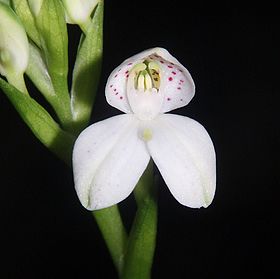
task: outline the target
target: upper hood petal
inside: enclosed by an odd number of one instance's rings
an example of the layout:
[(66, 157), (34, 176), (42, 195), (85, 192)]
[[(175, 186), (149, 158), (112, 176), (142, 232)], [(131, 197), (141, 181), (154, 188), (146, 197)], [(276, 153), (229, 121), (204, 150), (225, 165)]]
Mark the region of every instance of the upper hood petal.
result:
[(192, 77), (186, 68), (164, 48), (155, 47), (157, 48), (152, 48), (139, 53), (127, 59), (121, 64), (113, 70), (108, 79), (105, 90), (105, 93), (107, 101), (110, 105), (126, 113), (133, 113), (127, 97), (127, 84), (130, 70), (134, 67), (135, 64), (140, 63), (147, 59), (157, 61), (161, 69), (161, 73), (162, 73), (160, 89), (161, 93), (165, 95), (161, 110), (160, 112), (163, 113), (187, 105), (193, 97), (195, 92), (195, 86)]

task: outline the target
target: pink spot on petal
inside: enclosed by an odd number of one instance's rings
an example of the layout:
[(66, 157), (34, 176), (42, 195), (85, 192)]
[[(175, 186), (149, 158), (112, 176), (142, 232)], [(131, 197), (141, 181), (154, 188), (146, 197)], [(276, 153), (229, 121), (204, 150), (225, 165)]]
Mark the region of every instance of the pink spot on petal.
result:
[(121, 101), (123, 98), (121, 95), (120, 97)]
[(127, 74), (126, 77), (127, 79), (129, 76), (129, 74)]
[(116, 91), (116, 88), (113, 90)]
[(173, 65), (175, 64), (171, 62), (170, 64)]
[(180, 80), (181, 83), (185, 82), (183, 81), (185, 80)]
[(110, 87), (111, 88), (114, 86), (111, 84)]
[(180, 101), (183, 101), (183, 99), (180, 99)]
[(171, 72), (173, 73), (171, 74), (176, 75), (176, 72), (174, 71)]
[(167, 100), (168, 101), (170, 101), (172, 99), (168, 97)]
[(169, 65), (168, 64), (168, 68), (173, 68), (173, 66)]
[(130, 73), (129, 72), (128, 69), (125, 73), (126, 74)]
[(134, 63), (129, 62), (131, 63), (126, 64), (129, 66), (133, 64)]
[(179, 70), (180, 72), (184, 72), (180, 69)]
[(118, 75), (117, 74), (113, 77), (116, 78)]
[(160, 63), (164, 64), (164, 61), (160, 60)]
[(178, 90), (181, 90), (181, 87), (177, 87)]
[(169, 77), (168, 80), (171, 81), (174, 79), (171, 77)]
[(118, 95), (120, 93), (116, 92), (115, 95)]

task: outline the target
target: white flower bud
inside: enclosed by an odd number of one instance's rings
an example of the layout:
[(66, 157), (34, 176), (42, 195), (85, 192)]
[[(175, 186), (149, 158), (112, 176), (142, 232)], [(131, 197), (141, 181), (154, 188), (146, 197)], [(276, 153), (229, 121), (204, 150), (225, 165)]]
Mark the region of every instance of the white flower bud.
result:
[(28, 3), (31, 11), (35, 17), (38, 16), (39, 13), (42, 5), (43, 4), (43, 0), (28, 0)]
[(29, 48), (27, 36), (25, 31), (19, 20), (13, 10), (9, 6), (5, 4), (0, 2), (0, 66), (0, 74), (7, 77), (8, 75), (23, 74), (28, 66), (29, 52)]
[(63, 5), (64, 5), (66, 16), (66, 21), (69, 23), (74, 24), (78, 24), (80, 25), (86, 23), (90, 18), (90, 16), (92, 12), (96, 6), (98, 4), (99, 0), (62, 0)]

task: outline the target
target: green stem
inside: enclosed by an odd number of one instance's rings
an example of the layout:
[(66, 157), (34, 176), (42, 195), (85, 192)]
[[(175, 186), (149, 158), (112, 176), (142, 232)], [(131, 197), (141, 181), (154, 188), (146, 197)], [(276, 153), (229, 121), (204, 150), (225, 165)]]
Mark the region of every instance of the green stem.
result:
[(150, 278), (155, 248), (157, 228), (157, 209), (156, 190), (154, 186), (153, 173), (153, 166), (151, 161), (149, 165), (134, 191), (135, 197), (137, 202), (138, 208), (134, 222), (129, 236), (128, 245), (125, 258), (124, 268), (121, 277), (123, 279), (146, 279)]
[(127, 241), (127, 234), (122, 221), (117, 205), (97, 211), (93, 211), (93, 214), (105, 241), (110, 253), (115, 266), (120, 276), (123, 267), (125, 250)]

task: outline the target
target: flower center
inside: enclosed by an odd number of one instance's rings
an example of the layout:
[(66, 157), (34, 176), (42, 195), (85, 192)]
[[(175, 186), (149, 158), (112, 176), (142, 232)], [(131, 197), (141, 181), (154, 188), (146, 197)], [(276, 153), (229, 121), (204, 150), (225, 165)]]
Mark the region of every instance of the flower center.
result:
[(130, 71), (127, 86), (127, 94), (129, 103), (132, 110), (135, 115), (141, 120), (150, 120), (154, 118), (159, 114), (163, 99), (163, 95), (160, 90), (161, 82), (161, 69), (158, 63), (146, 59), (142, 62), (135, 65)]
[(160, 82), (159, 68), (158, 64), (154, 62), (150, 62), (146, 60), (142, 63), (137, 64), (132, 68), (131, 72), (134, 73), (134, 86), (136, 90), (150, 91), (153, 87), (154, 88), (158, 91), (159, 90)]

